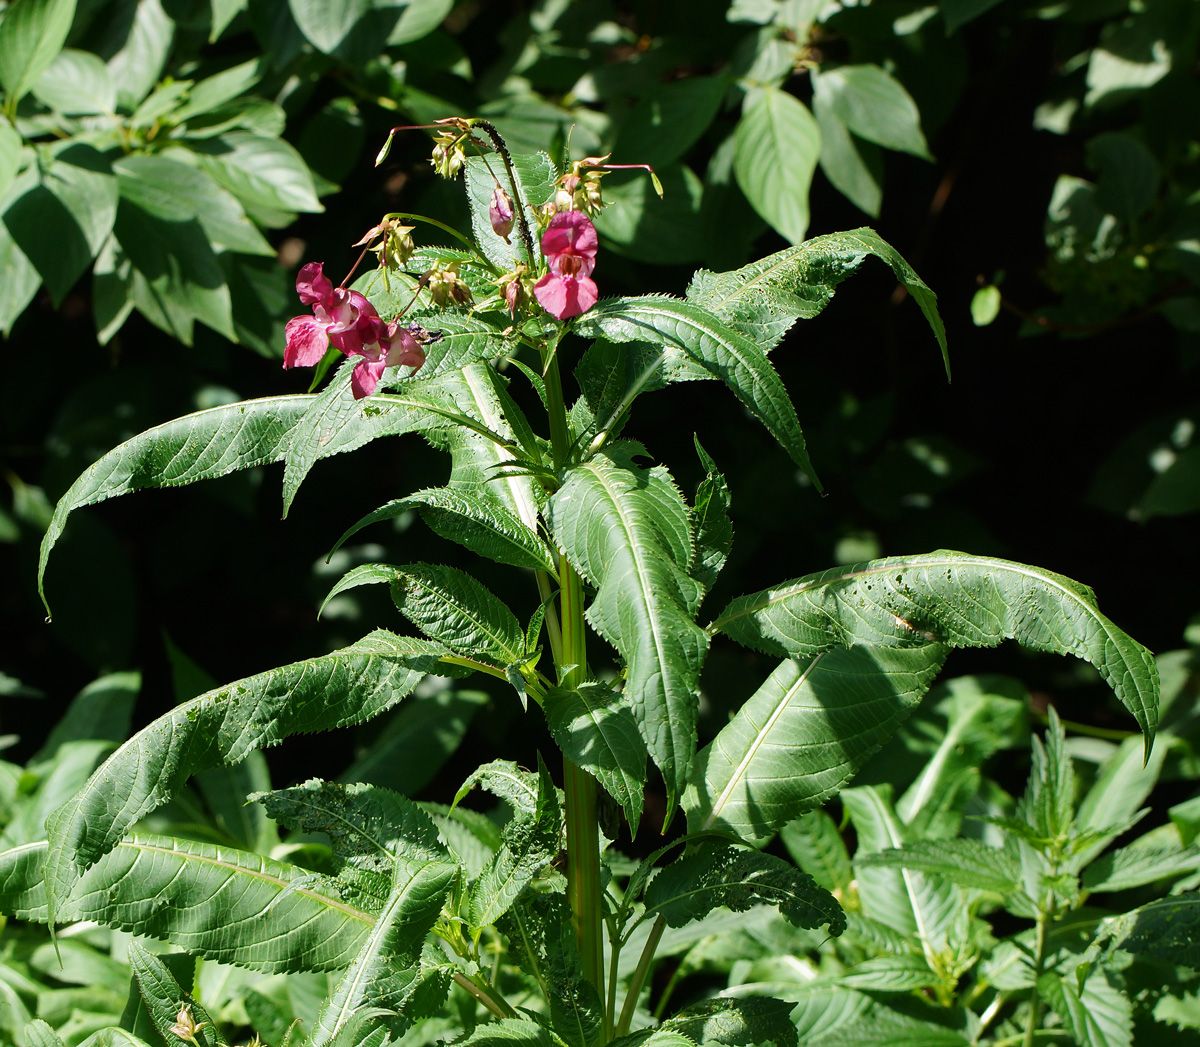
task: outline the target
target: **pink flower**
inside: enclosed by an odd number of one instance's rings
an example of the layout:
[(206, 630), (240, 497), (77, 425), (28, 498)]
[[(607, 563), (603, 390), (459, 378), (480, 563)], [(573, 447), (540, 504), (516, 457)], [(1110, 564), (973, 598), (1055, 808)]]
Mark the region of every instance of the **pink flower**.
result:
[(384, 329), (377, 342), (354, 354), (360, 357), (354, 368), (351, 383), (355, 400), (372, 395), (386, 368), (401, 365), (411, 366), (414, 371), (424, 364), (426, 357), (424, 350), (412, 331), (401, 327), (394, 321), (383, 325)]
[(538, 281), (534, 288), (535, 298), (550, 314), (561, 320), (580, 314), (591, 308), (598, 299), (598, 288), (590, 276), (594, 268), (598, 244), (596, 231), (590, 219), (580, 211), (565, 211), (554, 216), (542, 237), (541, 246), (550, 271)]
[(308, 263), (299, 272), (296, 285), (301, 302), (312, 306), (314, 315), (294, 317), (287, 322), (284, 367), (313, 366), (319, 362), (330, 343), (345, 354), (356, 354), (379, 338), (384, 326), (375, 310), (360, 292), (334, 287), (323, 273), (323, 263)]

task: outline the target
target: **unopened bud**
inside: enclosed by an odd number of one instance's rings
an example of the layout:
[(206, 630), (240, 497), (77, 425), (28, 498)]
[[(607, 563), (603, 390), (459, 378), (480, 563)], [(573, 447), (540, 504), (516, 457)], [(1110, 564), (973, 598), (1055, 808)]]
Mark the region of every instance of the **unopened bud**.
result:
[(431, 158), (431, 163), (439, 175), (452, 180), (461, 168), (465, 160), (465, 155), (462, 145), (462, 136), (443, 131), (435, 139), (435, 145)]
[(450, 303), (465, 304), (471, 301), (470, 289), (457, 273), (458, 263), (456, 262), (442, 268), (429, 270), (428, 283), (431, 296), (436, 305), (445, 306)]
[(492, 194), (489, 209), (489, 216), (493, 231), (507, 243), (514, 224), (514, 213), (512, 200), (509, 195), (501, 186), (497, 186)]

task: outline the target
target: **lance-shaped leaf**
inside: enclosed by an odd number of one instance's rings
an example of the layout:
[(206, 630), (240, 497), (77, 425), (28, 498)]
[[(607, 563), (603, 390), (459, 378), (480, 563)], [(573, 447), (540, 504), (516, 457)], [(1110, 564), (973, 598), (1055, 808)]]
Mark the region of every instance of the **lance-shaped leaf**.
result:
[(1092, 590), (1063, 576), (1036, 567), (952, 551), (940, 551), (931, 554), (875, 560), (810, 575), (733, 601), (710, 627), (756, 649), (784, 656), (812, 655), (839, 646), (901, 647), (935, 642), (954, 647), (988, 647), (1010, 638), (1031, 649), (1073, 655), (1093, 664), (1142, 727), (1148, 755), (1158, 721), (1158, 672), (1152, 654), (1099, 612)]
[(725, 324), (708, 310), (664, 295), (603, 300), (577, 320), (574, 330), (579, 334), (621, 342), (649, 342), (677, 349), (709, 376), (720, 379), (781, 444), (796, 463), (817, 482), (806, 451), (804, 437), (785, 386), (759, 344)]
[(694, 275), (687, 292), (687, 301), (714, 314), (731, 327), (768, 349), (777, 344), (796, 319), (814, 318), (830, 302), (840, 281), (853, 274), (867, 257), (873, 255), (884, 261), (921, 308), (938, 342), (949, 374), (948, 353), (943, 325), (937, 310), (936, 296), (896, 250), (869, 227), (819, 236), (768, 256), (737, 270), (720, 273), (701, 270)]
[(647, 914), (661, 914), (669, 926), (678, 927), (703, 917), (720, 905), (735, 911), (745, 911), (755, 904), (773, 904), (792, 925), (814, 928), (828, 924), (832, 934), (839, 935), (846, 926), (844, 913), (832, 895), (784, 860), (751, 849), (720, 843), (676, 860), (661, 870), (648, 887), (645, 896)]
[(959, 838), (955, 839), (921, 840), (907, 846), (888, 849), (855, 857), (855, 864), (861, 866), (886, 866), (910, 869), (941, 877), (958, 885), (1010, 894), (1017, 890), (1022, 879), (1020, 856), (1014, 850), (992, 847), (978, 840)]
[(435, 644), (378, 630), (354, 644), (322, 656), (281, 667), (214, 690), (176, 707), (136, 734), (103, 763), (76, 796), (54, 812), (47, 822), (50, 850), (45, 864), (50, 921), (58, 921), (58, 905), (66, 899), (79, 875), (118, 842), (134, 823), (163, 803), (191, 774), (218, 763), (237, 763), (254, 750), (276, 744), (292, 734), (325, 730), (363, 722), (386, 710), (413, 690), (426, 673), (448, 671), (439, 658), (445, 649)]
[[(164, 939), (206, 957), (268, 973), (339, 970), (356, 956), (372, 924), (371, 916), (337, 898), (326, 896), (316, 889), (310, 872), (245, 851), (166, 837), (142, 835), (125, 838), (81, 875), (71, 896), (61, 900), (56, 919), (93, 920), (137, 934)], [(0, 909), (25, 920), (48, 921), (45, 875), (48, 845), (42, 841), (0, 853)]]
[(945, 647), (929, 645), (911, 650), (840, 648), (804, 661), (785, 660), (699, 755), (683, 804), (690, 832), (714, 829), (732, 832), (746, 841), (766, 841), (783, 825), (833, 796), (892, 734), (926, 693), (946, 656)]
[(273, 397), (222, 406), (191, 414), (151, 429), (119, 445), (85, 470), (59, 501), (42, 542), (38, 580), (41, 589), (48, 558), (73, 510), (145, 488), (180, 486), (281, 460), (286, 450), (291, 430), (316, 398), (307, 395)]
[(733, 530), (729, 515), (731, 500), (729, 487), (713, 460), (705, 451), (696, 438), (695, 447), (707, 474), (699, 485), (694, 503), (694, 515), (696, 526), (697, 562), (692, 572), (693, 576), (707, 589), (713, 585), (732, 548)]
[(422, 972), (417, 964), (425, 939), (441, 911), (444, 900), (458, 872), (458, 865), (435, 862), (418, 867), (412, 875), (399, 881), (354, 960), (322, 1010), (312, 1039), (313, 1047), (322, 1047), (335, 1041), (344, 1029), (351, 1028), (357, 1015), (368, 1009), (377, 1008), (403, 1017), (406, 1003), (423, 981)]
[(391, 501), (358, 521), (342, 535), (331, 552), (335, 552), (349, 537), (371, 524), (394, 518), (415, 509), (436, 533), (496, 562), (556, 574), (556, 569), (546, 542), (513, 512), (495, 499), (485, 499), (469, 489), (442, 487), (418, 491), (407, 497)]
[(42, 1019), (37, 1019), (25, 1025), (24, 1034), (26, 1047), (65, 1047), (64, 1043), (51, 1026)]
[(643, 790), (645, 785), (647, 752), (631, 708), (620, 694), (601, 682), (586, 682), (575, 689), (553, 688), (548, 691), (543, 708), (551, 734), (565, 755), (596, 778), (609, 794), (623, 807), (632, 833), (636, 834), (643, 806)]
[(1188, 848), (1140, 846), (1136, 844), (1102, 856), (1085, 870), (1082, 879), (1082, 886), (1090, 892), (1119, 891), (1168, 879), (1200, 869), (1200, 849), (1193, 846)]
[(687, 574), (694, 556), (688, 509), (664, 469), (640, 470), (601, 453), (568, 473), (562, 487), (549, 499), (548, 516), (553, 535), (574, 566), (599, 589), (586, 615), (598, 631), (617, 648), (627, 665), (625, 692), (650, 755), (662, 772), (668, 788), (668, 810), (672, 810), (690, 771), (695, 752), (698, 678), (707, 648), (707, 636), (693, 620), (701, 589)]
[(170, 970), (162, 960), (150, 953), (136, 941), (131, 941), (128, 948), (128, 956), (134, 979), (150, 1020), (165, 1042), (171, 1043), (190, 1034), (200, 1047), (217, 1047), (220, 1041), (219, 1032), (208, 1012), (183, 990)]

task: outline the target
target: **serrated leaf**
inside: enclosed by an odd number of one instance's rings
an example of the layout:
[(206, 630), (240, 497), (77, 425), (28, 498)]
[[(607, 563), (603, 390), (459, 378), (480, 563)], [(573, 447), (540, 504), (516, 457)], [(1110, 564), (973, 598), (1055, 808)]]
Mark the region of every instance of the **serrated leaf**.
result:
[(479, 1025), (473, 1033), (465, 1039), (458, 1042), (458, 1047), (553, 1047), (554, 1042), (549, 1031), (543, 1026), (531, 1020), (512, 1018), (503, 1018), (499, 1020)]
[(540, 786), (539, 774), (521, 769), (512, 761), (496, 760), (479, 767), (467, 778), (457, 792), (453, 802), (455, 807), (477, 786), (489, 792), (510, 804), (518, 816), (532, 817), (537, 809)]
[(1134, 910), (1135, 917), (1130, 934), (1118, 943), (1120, 948), (1174, 963), (1180, 963), (1195, 967), (1200, 966), (1200, 892), (1193, 891), (1174, 897), (1158, 899)]
[[(96, 920), (134, 933), (165, 939), (208, 957), (265, 972), (341, 969), (356, 955), (372, 923), (371, 915), (311, 887), (312, 876), (304, 870), (236, 849), (141, 834), (122, 840), (79, 877), (70, 896), (62, 899), (55, 918)], [(48, 921), (45, 875), (49, 844), (41, 842), (0, 852), (0, 909), (25, 920)]]
[(339, 538), (330, 555), (355, 533), (371, 524), (395, 518), (416, 508), (435, 532), (497, 562), (557, 574), (557, 568), (544, 541), (507, 508), (493, 499), (482, 499), (472, 491), (447, 487), (420, 490), (407, 497), (391, 501), (358, 521)]
[(757, 997), (741, 1000), (722, 998), (709, 999), (689, 1006), (664, 1022), (661, 1028), (682, 1035), (695, 1044), (717, 1043), (735, 1047), (751, 1047), (764, 1042), (779, 1047), (797, 1047), (798, 1040), (795, 1028), (790, 1019), (792, 1004), (767, 997)]
[(724, 382), (806, 472), (813, 475), (800, 426), (785, 386), (760, 345), (718, 320), (709, 310), (667, 296), (646, 296), (634, 298), (605, 299), (576, 321), (575, 331), (585, 336), (600, 337), (616, 342), (651, 341), (683, 352), (691, 363)]
[(831, 817), (823, 811), (812, 810), (782, 827), (780, 839), (799, 868), (812, 876), (818, 884), (828, 890), (845, 892), (854, 877), (846, 845)]
[(907, 992), (921, 989), (935, 984), (938, 979), (923, 957), (912, 955), (885, 956), (871, 958), (856, 965), (838, 978), (839, 984), (860, 990), (880, 992)]
[(1102, 852), (1108, 844), (1137, 814), (1151, 794), (1167, 757), (1168, 746), (1157, 746), (1146, 759), (1143, 747), (1137, 738), (1130, 738), (1121, 742), (1116, 751), (1101, 767), (1088, 791), (1081, 801), (1075, 817), (1075, 824), (1080, 832), (1094, 832), (1099, 834), (1096, 841), (1072, 856), (1072, 867), (1080, 868)]
[[(363, 1010), (377, 1008), (403, 1018), (408, 1000), (422, 986), (422, 973), (417, 964), (425, 939), (440, 914), (444, 900), (458, 872), (458, 865), (431, 862), (415, 869), (411, 876), (403, 877), (397, 884), (357, 955), (322, 1009), (312, 1040), (313, 1047), (322, 1047), (335, 1041)], [(389, 1022), (398, 1032), (402, 1025), (390, 1018)]]
[(64, 1043), (51, 1026), (39, 1018), (26, 1025), (24, 1031), (25, 1047), (65, 1047)]
[(576, 569), (598, 588), (587, 614), (589, 621), (622, 655), (627, 669), (625, 692), (650, 756), (663, 773), (667, 786), (670, 812), (687, 780), (695, 752), (698, 677), (707, 649), (707, 638), (693, 620), (700, 593), (697, 585), (687, 574), (694, 553), (688, 509), (664, 469), (641, 470), (602, 453), (568, 472), (561, 487), (549, 500), (547, 516), (552, 533)]
[(1044, 741), (1035, 736), (1031, 738), (1031, 768), (1025, 793), (1018, 802), (1016, 813), (1040, 840), (1053, 841), (1066, 837), (1074, 822), (1076, 781), (1071, 761), (1066, 748), (1065, 732), (1052, 705), (1049, 709), (1049, 722)]
[(806, 661), (785, 660), (699, 755), (683, 804), (690, 832), (712, 829), (732, 832), (747, 841), (766, 841), (783, 825), (833, 796), (894, 732), (924, 695), (945, 658), (945, 648), (931, 645), (911, 650), (835, 649)]
[(808, 319), (820, 313), (832, 298), (839, 283), (857, 270), (866, 257), (874, 255), (887, 264), (921, 309), (940, 345), (948, 376), (949, 364), (944, 328), (936, 307), (936, 296), (896, 250), (869, 228), (863, 228), (820, 236), (773, 254), (734, 271), (716, 274), (702, 269), (694, 275), (687, 292), (687, 301), (717, 315), (724, 322), (767, 349), (776, 345), (797, 318)]
[(1181, 849), (1174, 847), (1154, 847), (1138, 845), (1119, 849), (1100, 858), (1085, 869), (1082, 876), (1082, 886), (1090, 892), (1119, 891), (1154, 883), (1200, 869), (1200, 848)]
[[(499, 154), (490, 153), (486, 156), (468, 156), (464, 168), (465, 185), (475, 241), (488, 259), (501, 272), (510, 272), (519, 261), (531, 266), (538, 260), (538, 243), (533, 244), (534, 258), (530, 259), (520, 234), (520, 222), (515, 222), (507, 243), (493, 231), (489, 215), (491, 197), (498, 183), (507, 193), (512, 194), (504, 162)], [(545, 152), (513, 154), (512, 159), (518, 190), (527, 208), (536, 208), (547, 202), (554, 194), (558, 173), (550, 157)], [(530, 210), (524, 212), (536, 242), (537, 234)], [(514, 215), (522, 204), (514, 199)], [(488, 141), (485, 136), (476, 132), (481, 139)]]
[(195, 1025), (194, 1041), (202, 1047), (217, 1047), (219, 1034), (208, 1012), (183, 990), (165, 963), (133, 940), (128, 947), (128, 957), (138, 989), (154, 1027), (166, 1042), (170, 1042), (178, 1036), (172, 1030), (186, 1007), (186, 1014)]
[(959, 838), (938, 840), (921, 840), (903, 847), (884, 850), (856, 857), (854, 864), (864, 866), (887, 866), (911, 869), (940, 877), (962, 886), (1010, 894), (1019, 888), (1022, 873), (1019, 856), (1012, 850), (993, 847), (975, 839)]
[[(818, 984), (809, 986), (773, 987), (773, 994), (796, 1002), (792, 1017), (801, 1043), (808, 1047), (968, 1047), (968, 1040), (959, 1032), (933, 1020), (924, 1020), (891, 1008), (868, 995), (845, 987), (832, 987)], [(764, 991), (768, 986), (753, 986), (756, 991)]]
[(1133, 1026), (1131, 1003), (1117, 981), (1117, 975), (1100, 969), (1091, 975), (1079, 992), (1071, 979), (1064, 979), (1054, 970), (1043, 974), (1037, 981), (1037, 989), (1062, 1020), (1065, 1028), (1080, 1047), (1131, 1047)]
[(693, 577), (707, 589), (712, 587), (732, 548), (733, 530), (729, 515), (731, 499), (728, 485), (713, 460), (695, 438), (695, 447), (707, 474), (697, 490), (693, 508), (696, 533), (697, 561), (692, 571)]
[(15, 112), (17, 103), (33, 86), (61, 49), (67, 37), (76, 10), (76, 0), (17, 0), (6, 9), (0, 28), (0, 83), (4, 85), (9, 112)]
[(543, 706), (550, 733), (565, 755), (596, 778), (609, 794), (623, 807), (632, 835), (636, 834), (643, 806), (643, 790), (645, 785), (647, 752), (631, 708), (617, 692), (600, 682), (587, 682), (574, 689), (550, 688)]
[(924, 555), (881, 559), (812, 575), (733, 601), (710, 627), (756, 649), (783, 655), (810, 655), (840, 645), (902, 647), (926, 643), (960, 646), (993, 646), (1008, 638), (1035, 650), (1074, 655), (1095, 666), (1142, 728), (1148, 755), (1158, 720), (1158, 672), (1151, 653), (1100, 614), (1090, 588), (1043, 569), (992, 558), (944, 551)]
[(813, 75), (814, 94), (819, 97), (850, 131), (862, 138), (889, 149), (903, 151), (924, 159), (931, 159), (920, 125), (920, 115), (915, 103), (902, 84), (882, 68), (872, 64), (857, 64), (828, 69), (824, 67)]
[(237, 763), (255, 749), (270, 746), (295, 733), (317, 731), (362, 722), (389, 708), (413, 690), (427, 673), (447, 671), (439, 659), (444, 647), (378, 630), (354, 644), (325, 655), (278, 668), (209, 692), (164, 714), (129, 740), (100, 766), (84, 788), (47, 821), (50, 851), (45, 865), (50, 921), (60, 919), (57, 910), (83, 872), (102, 855), (108, 852), (134, 823), (167, 800), (192, 773), (218, 763)]
[(795, 97), (775, 87), (754, 87), (747, 91), (742, 116), (735, 129), (734, 168), (738, 184), (755, 210), (785, 238), (797, 244), (803, 240), (809, 223), (808, 195), (813, 173), (821, 150), (821, 134), (816, 122), (809, 110)]
[(845, 915), (833, 897), (809, 877), (781, 859), (747, 848), (717, 843), (680, 858), (663, 868), (651, 882), (645, 893), (646, 914), (660, 914), (669, 926), (677, 927), (701, 918), (718, 906), (725, 906), (736, 912), (746, 911), (754, 904), (774, 905), (792, 925), (813, 928), (828, 924), (831, 934), (838, 935), (845, 929)]

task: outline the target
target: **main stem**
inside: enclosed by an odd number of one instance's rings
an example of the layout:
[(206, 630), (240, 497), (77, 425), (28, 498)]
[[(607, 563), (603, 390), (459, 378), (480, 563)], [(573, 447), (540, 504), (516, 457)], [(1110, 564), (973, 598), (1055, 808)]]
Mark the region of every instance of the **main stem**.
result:
[[(567, 865), (567, 891), (582, 961), (583, 974), (604, 1000), (603, 943), (596, 783), (593, 777), (564, 756), (564, 786), (566, 801)], [(561, 654), (557, 668), (561, 687), (576, 688), (586, 679), (586, 635), (582, 581), (566, 557), (559, 557)], [(556, 469), (567, 465), (570, 443), (555, 341), (543, 354), (543, 368), (552, 445)]]

